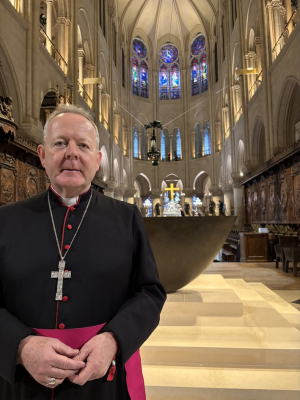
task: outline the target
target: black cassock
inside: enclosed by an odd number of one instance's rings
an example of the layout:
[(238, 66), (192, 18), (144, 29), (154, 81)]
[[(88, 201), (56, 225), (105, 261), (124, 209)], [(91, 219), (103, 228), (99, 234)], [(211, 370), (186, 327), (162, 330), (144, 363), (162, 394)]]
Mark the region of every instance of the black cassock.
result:
[[(60, 301), (58, 307), (55, 298), (57, 286), (57, 279), (51, 279), (51, 272), (58, 270), (59, 255), (47, 202), (48, 191), (59, 241), (65, 254), (65, 246), (70, 244), (88, 203), (92, 189), (80, 196), (78, 203), (73, 208), (62, 205), (58, 196), (50, 190), (26, 200), (0, 208), (0, 400), (7, 400), (82, 400), (130, 400), (126, 379), (126, 372), (124, 365), (139, 348), (158, 325), (161, 311), (165, 300), (165, 291), (160, 283), (154, 258), (146, 233), (141, 215), (136, 207), (104, 196), (94, 191), (89, 208), (78, 233), (65, 260), (67, 270), (71, 271), (71, 279), (64, 279), (63, 286), (64, 301)], [(87, 383), (81, 387), (67, 380), (53, 390), (38, 384), (21, 365), (16, 365), (16, 358), (19, 342), (25, 337), (33, 333), (31, 328), (46, 329), (69, 329), (95, 326), (107, 322), (102, 331), (113, 332), (120, 349), (117, 359), (117, 370), (113, 381), (107, 381), (107, 376)]]

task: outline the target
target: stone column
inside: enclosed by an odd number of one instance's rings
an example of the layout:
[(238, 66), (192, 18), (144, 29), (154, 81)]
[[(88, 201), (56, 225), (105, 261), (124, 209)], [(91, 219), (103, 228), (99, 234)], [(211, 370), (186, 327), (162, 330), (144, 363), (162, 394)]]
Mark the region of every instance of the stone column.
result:
[(221, 125), (220, 121), (215, 121), (215, 138), (216, 136), (215, 145), (215, 149), (214, 151), (216, 152), (221, 150)]
[(261, 72), (262, 68), (261, 51), (261, 39), (260, 37), (256, 37), (255, 39), (256, 53), (257, 57), (256, 58), (256, 63), (258, 74)]
[(107, 183), (107, 188), (104, 193), (104, 194), (109, 197), (114, 198), (114, 191), (116, 187), (116, 183), (114, 179), (111, 179), (105, 183)]
[[(190, 216), (192, 216), (193, 205), (192, 200), (193, 194), (193, 190), (188, 188), (186, 188), (185, 191), (185, 203), (189, 203), (190, 207)], [(184, 207), (183, 210), (185, 211)]]
[(192, 159), (195, 159), (196, 156), (195, 151), (195, 131), (191, 131), (190, 135), (191, 139), (191, 147), (192, 155)]
[(286, 11), (282, 4), (281, 0), (268, 0), (267, 4), (267, 8), (269, 15), (269, 23), (271, 32), (271, 40), (272, 50), (275, 46), (276, 42), (277, 43), (276, 47), (273, 52), (273, 60), (276, 58), (284, 44), (284, 37), (281, 38), (278, 43), (277, 42), (282, 32), (284, 28), (284, 23)]
[(139, 159), (142, 159), (142, 132), (138, 132), (139, 148)]
[(235, 113), (234, 117), (235, 119), (235, 123), (238, 121), (239, 117), (238, 113), (241, 107), (241, 88), (239, 83), (235, 83), (233, 86), (234, 101), (235, 107)]
[(243, 205), (244, 195), (244, 188), (242, 187), (233, 187), (234, 210), (234, 215), (238, 216), (237, 217), (236, 223), (237, 229), (242, 229), (244, 225), (244, 209)]
[(124, 156), (128, 156), (128, 127), (123, 126), (122, 128), (123, 142), (123, 154)]
[[(83, 88), (83, 79), (84, 61), (84, 56), (85, 54), (83, 49), (78, 49), (78, 58), (79, 74), (78, 79), (80, 83), (82, 86)], [(82, 89), (80, 86), (80, 90), (82, 93)]]
[[(202, 128), (200, 129), (201, 141), (201, 146), (200, 153), (200, 157), (204, 156), (204, 128)], [(199, 159), (199, 154), (198, 157)]]
[(136, 189), (134, 188), (127, 188), (125, 194), (126, 199), (127, 197), (127, 203), (132, 204), (136, 203), (135, 202), (135, 197), (134, 197), (136, 194)]
[(230, 216), (231, 215), (232, 215), (233, 200), (233, 191), (228, 188), (224, 193), (224, 202), (226, 209), (226, 215)]
[(173, 134), (170, 135), (169, 133), (170, 152), (170, 161), (174, 160), (173, 159)]
[[(46, 0), (47, 4), (47, 15), (46, 32), (47, 36), (52, 40), (52, 12), (53, 0)], [(52, 55), (51, 44), (47, 39), (46, 41), (46, 47), (49, 53)]]
[(120, 115), (118, 113), (114, 113), (113, 119), (114, 123), (114, 129), (113, 127), (114, 135), (115, 142), (119, 145), (120, 139), (119, 135), (119, 131)]
[(116, 188), (114, 192), (114, 197), (116, 200), (123, 201), (124, 191), (122, 187), (118, 187), (120, 188)]
[[(58, 25), (58, 31), (57, 29), (58, 34), (58, 38), (57, 42), (58, 46), (57, 45), (58, 50), (66, 62), (67, 62), (65, 55), (65, 45), (66, 21), (67, 21), (65, 17), (58, 17), (57, 23)], [(60, 58), (59, 60), (59, 64), (62, 70), (66, 73), (66, 67), (62, 60)]]
[[(257, 56), (255, 52), (251, 51), (249, 53), (245, 55), (246, 65), (247, 68), (251, 68), (255, 69), (256, 67), (256, 62)], [(249, 94), (249, 98), (250, 100), (256, 90), (255, 86), (254, 88), (253, 86), (255, 82), (257, 75), (253, 74), (248, 76), (248, 87), (251, 91)]]

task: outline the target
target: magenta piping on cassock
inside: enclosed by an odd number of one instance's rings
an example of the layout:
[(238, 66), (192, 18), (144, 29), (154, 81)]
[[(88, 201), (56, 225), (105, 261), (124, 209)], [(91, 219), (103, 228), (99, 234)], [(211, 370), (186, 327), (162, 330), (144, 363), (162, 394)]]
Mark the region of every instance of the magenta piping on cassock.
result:
[[(33, 331), (39, 336), (55, 338), (74, 349), (78, 349), (83, 346), (86, 342), (99, 333), (105, 324), (104, 324), (83, 328), (69, 329), (58, 330), (60, 329), (37, 329), (33, 328)], [(140, 354), (138, 349), (125, 364), (127, 387), (131, 400), (146, 400), (144, 381), (142, 373), (142, 368)]]

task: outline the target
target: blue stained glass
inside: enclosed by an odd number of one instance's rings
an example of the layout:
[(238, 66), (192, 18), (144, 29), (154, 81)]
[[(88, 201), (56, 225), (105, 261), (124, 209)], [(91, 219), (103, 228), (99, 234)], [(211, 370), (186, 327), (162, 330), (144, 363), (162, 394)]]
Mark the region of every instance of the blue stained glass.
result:
[(205, 37), (202, 35), (198, 35), (194, 40), (191, 46), (191, 53), (194, 55), (200, 55), (201, 53), (205, 48)]
[(139, 68), (138, 63), (136, 58), (134, 57), (132, 60), (132, 90), (133, 94), (139, 96)]
[(161, 134), (161, 158), (164, 159), (166, 158), (166, 146), (165, 135), (162, 131)]
[(179, 128), (176, 136), (176, 150), (178, 158), (182, 159), (181, 158), (181, 138), (180, 131)]
[(140, 72), (141, 77), (140, 79), (141, 87), (140, 94), (141, 92), (141, 97), (148, 98), (148, 67), (146, 62), (144, 61), (142, 61), (140, 67)]
[(142, 41), (138, 39), (134, 39), (133, 44), (133, 51), (136, 56), (142, 59), (143, 57), (144, 59), (147, 55), (147, 49), (145, 45)]
[(199, 94), (200, 90), (200, 83), (199, 68), (199, 64), (197, 59), (195, 57), (192, 61), (191, 66), (191, 90), (192, 96)]
[(204, 140), (203, 138), (204, 144), (204, 155), (208, 155), (211, 154), (211, 144), (210, 135), (209, 126), (209, 122), (207, 122), (205, 126), (204, 133)]
[(159, 55), (163, 62), (168, 63), (172, 63), (178, 59), (178, 49), (175, 47), (177, 46), (167, 44), (162, 47), (159, 53)]
[(169, 71), (167, 67), (163, 64), (160, 68), (159, 84), (160, 88), (160, 99), (164, 100), (168, 100), (169, 98)]
[(139, 143), (138, 134), (135, 128), (133, 128), (133, 154), (134, 158), (139, 158)]
[(201, 57), (201, 63), (200, 61), (201, 69), (201, 92), (203, 92), (207, 90), (208, 88), (208, 81), (207, 68), (207, 64), (206, 55), (204, 52), (203, 55)]
[(171, 98), (174, 99), (179, 99), (180, 97), (180, 70), (178, 65), (176, 64), (174, 64), (171, 69)]

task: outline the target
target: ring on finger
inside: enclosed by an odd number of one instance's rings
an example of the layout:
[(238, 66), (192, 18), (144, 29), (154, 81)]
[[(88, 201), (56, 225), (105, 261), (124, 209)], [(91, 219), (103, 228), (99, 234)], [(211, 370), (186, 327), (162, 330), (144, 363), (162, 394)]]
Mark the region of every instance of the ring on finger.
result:
[(54, 386), (56, 383), (56, 379), (54, 378), (50, 378), (50, 381), (45, 385), (48, 386)]

